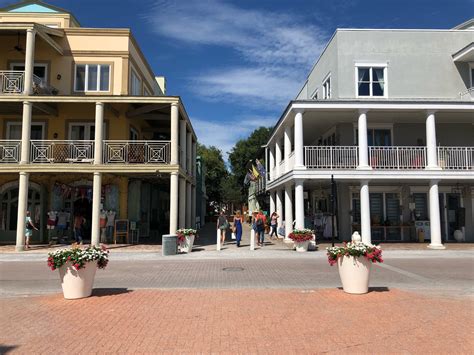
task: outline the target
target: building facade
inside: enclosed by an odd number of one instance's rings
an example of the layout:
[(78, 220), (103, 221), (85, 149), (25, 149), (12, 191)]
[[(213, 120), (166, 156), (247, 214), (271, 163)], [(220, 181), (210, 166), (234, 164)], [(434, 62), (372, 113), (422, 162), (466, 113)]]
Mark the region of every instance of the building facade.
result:
[[(474, 19), (449, 30), (338, 29), (313, 67), (301, 90), (289, 104), (274, 129), (267, 145), (268, 165), (267, 189), (270, 193), (271, 210), (280, 211), (280, 224), (285, 220), (286, 235), (292, 230), (294, 220), (297, 228), (314, 227), (318, 232), (318, 239), (330, 238), (333, 230), (343, 240), (349, 240), (353, 231), (360, 231), (365, 242), (392, 242), (429, 241), (432, 248), (444, 248), (443, 243), (458, 240), (474, 241)], [(337, 199), (332, 209), (330, 183), (332, 175), (336, 181)]]
[(142, 241), (157, 242), (163, 233), (174, 233), (178, 227), (193, 227), (195, 222), (196, 186), (196, 152), (197, 138), (180, 97), (167, 95), (164, 77), (156, 77), (129, 29), (83, 28), (73, 14), (40, 1), (25, 1), (0, 10), (0, 213), (0, 242), (16, 242), (17, 248), (22, 250), (25, 227), (25, 214), (28, 209), (40, 230), (33, 235), (33, 241), (44, 242), (53, 237), (66, 237), (72, 235), (72, 217), (79, 212), (86, 220), (86, 235), (96, 244), (100, 239), (111, 241), (115, 229), (136, 231)]

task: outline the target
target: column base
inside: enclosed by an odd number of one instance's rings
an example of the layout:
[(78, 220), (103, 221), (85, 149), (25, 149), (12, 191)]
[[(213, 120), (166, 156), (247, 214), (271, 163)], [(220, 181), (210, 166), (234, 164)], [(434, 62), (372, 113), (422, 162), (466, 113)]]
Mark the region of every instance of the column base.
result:
[(357, 165), (356, 170), (373, 170), (372, 167), (367, 165), (368, 166), (358, 166)]
[(426, 165), (425, 170), (427, 170), (442, 171), (443, 169), (441, 167), (437, 166), (427, 166)]
[(16, 252), (20, 252), (25, 251), (25, 246), (23, 245), (19, 246), (16, 246), (15, 249)]
[(427, 248), (437, 250), (443, 250), (447, 248), (442, 244), (429, 244), (427, 247)]

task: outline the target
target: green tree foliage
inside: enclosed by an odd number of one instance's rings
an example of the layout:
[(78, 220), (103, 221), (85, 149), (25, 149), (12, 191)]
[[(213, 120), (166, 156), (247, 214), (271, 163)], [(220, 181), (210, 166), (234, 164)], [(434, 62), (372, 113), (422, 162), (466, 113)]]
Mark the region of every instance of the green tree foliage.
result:
[(222, 202), (228, 205), (232, 204), (237, 205), (243, 200), (240, 187), (234, 175), (229, 175), (226, 179), (221, 180)]
[(270, 136), (271, 128), (261, 127), (253, 131), (248, 138), (239, 140), (232, 149), (229, 155), (229, 161), (232, 172), (235, 178), (235, 182), (240, 190), (245, 201), (246, 197), (246, 188), (244, 185), (244, 180), (249, 167), (253, 164), (255, 165), (255, 159), (259, 159), (264, 164), (265, 151), (261, 146), (266, 144)]
[(221, 150), (213, 146), (208, 147), (198, 143), (197, 153), (202, 159), (206, 168), (206, 190), (209, 198), (209, 202), (215, 202), (219, 203), (222, 202), (222, 181), (228, 177), (228, 172), (225, 166)]

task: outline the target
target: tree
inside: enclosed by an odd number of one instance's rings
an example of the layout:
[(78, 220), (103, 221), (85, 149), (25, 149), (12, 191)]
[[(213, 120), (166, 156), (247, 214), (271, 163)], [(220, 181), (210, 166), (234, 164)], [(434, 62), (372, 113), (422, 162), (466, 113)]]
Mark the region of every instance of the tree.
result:
[(221, 151), (217, 148), (213, 146), (206, 147), (206, 146), (198, 143), (197, 152), (201, 158), (205, 166), (206, 170), (205, 178), (207, 195), (209, 199), (209, 203), (214, 202), (220, 203), (222, 200), (222, 181), (226, 179), (229, 174), (225, 166)]
[(270, 136), (271, 128), (261, 127), (254, 130), (247, 139), (242, 139), (238, 141), (229, 154), (229, 160), (232, 172), (235, 178), (235, 182), (240, 189), (242, 198), (245, 196), (246, 188), (244, 185), (244, 180), (248, 170), (252, 164), (255, 165), (255, 159), (260, 159), (263, 165), (264, 161), (265, 152), (262, 146), (266, 144)]

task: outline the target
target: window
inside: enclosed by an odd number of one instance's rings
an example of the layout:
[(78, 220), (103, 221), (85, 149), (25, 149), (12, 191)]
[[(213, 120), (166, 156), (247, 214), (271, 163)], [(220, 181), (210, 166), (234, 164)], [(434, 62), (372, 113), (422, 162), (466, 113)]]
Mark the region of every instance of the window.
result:
[[(69, 140), (95, 140), (95, 123), (71, 123), (69, 126)], [(105, 139), (106, 134), (106, 124), (104, 121), (103, 132), (103, 139)]]
[(139, 77), (135, 72), (133, 69), (131, 72), (131, 95), (134, 96), (139, 96), (142, 94), (141, 91), (141, 81)]
[[(7, 127), (6, 138), (14, 140), (21, 140), (22, 132), (22, 122), (7, 122)], [(45, 125), (44, 123), (32, 123), (31, 125), (30, 140), (40, 140), (44, 139)]]
[(324, 81), (323, 86), (323, 99), (330, 99), (331, 97), (331, 80), (330, 76)]
[(474, 88), (474, 63), (472, 63), (470, 67), (470, 87), (473, 88)]
[[(33, 74), (38, 77), (45, 82), (48, 82), (48, 66), (47, 64), (35, 63), (34, 65)], [(14, 71), (24, 71), (25, 67), (24, 63), (11, 63), (10, 65), (10, 69)]]
[(358, 97), (387, 97), (386, 80), (386, 66), (356, 66), (357, 87), (356, 88)]
[(318, 100), (319, 92), (317, 89), (313, 94), (312, 97), (313, 100)]
[(98, 64), (76, 64), (75, 83), (75, 92), (105, 92), (110, 91), (110, 65)]
[[(392, 146), (392, 128), (368, 128), (367, 132), (367, 136), (368, 146)], [(358, 145), (358, 128), (355, 131), (355, 144)]]

